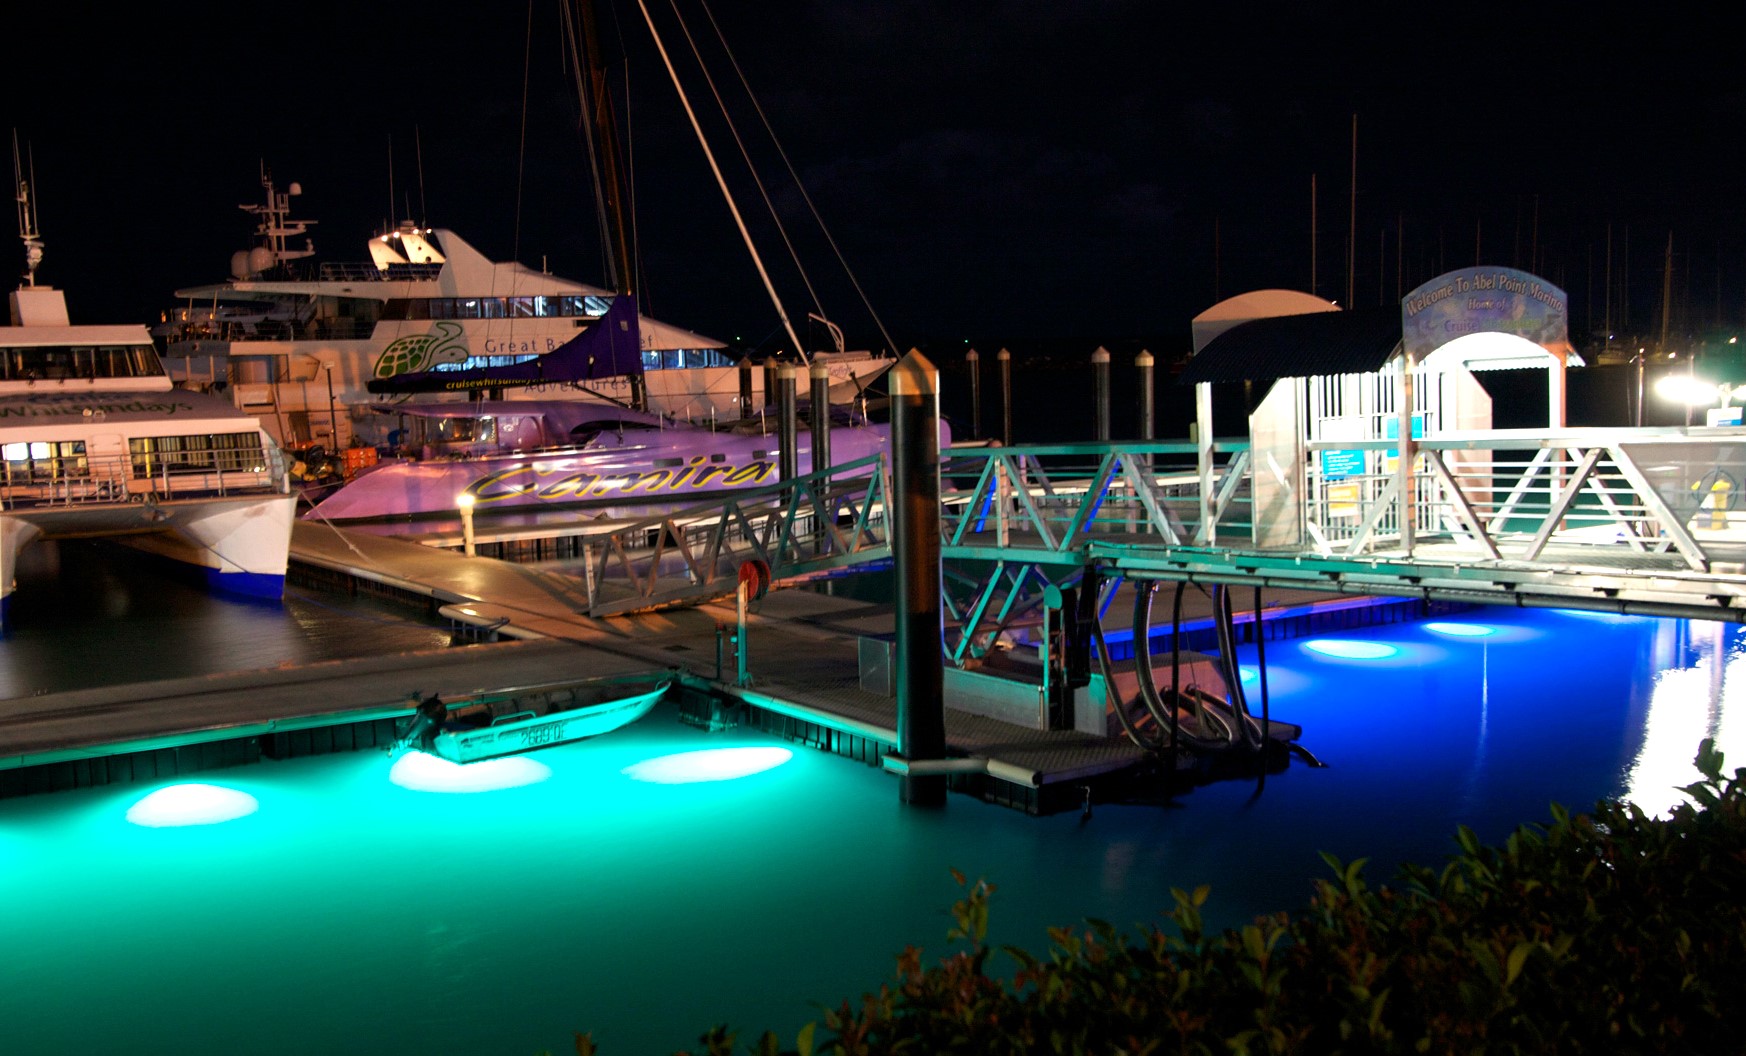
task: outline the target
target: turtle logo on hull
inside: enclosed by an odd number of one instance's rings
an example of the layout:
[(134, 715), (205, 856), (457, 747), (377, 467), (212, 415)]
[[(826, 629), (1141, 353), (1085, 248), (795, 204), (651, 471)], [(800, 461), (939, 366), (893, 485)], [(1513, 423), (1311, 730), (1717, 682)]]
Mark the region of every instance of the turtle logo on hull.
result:
[(429, 333), (399, 338), (388, 345), (377, 358), (373, 372), (375, 378), (387, 378), (402, 374), (427, 371), (442, 363), (462, 363), (469, 357), (462, 326), (452, 321), (437, 322)]

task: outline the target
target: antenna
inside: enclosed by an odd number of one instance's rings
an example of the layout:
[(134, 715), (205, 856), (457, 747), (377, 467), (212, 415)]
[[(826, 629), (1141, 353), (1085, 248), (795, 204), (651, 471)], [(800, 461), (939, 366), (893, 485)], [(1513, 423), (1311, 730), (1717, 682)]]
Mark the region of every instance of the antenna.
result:
[(24, 245), (27, 271), (24, 277), (27, 286), (36, 286), (35, 273), (43, 258), (44, 246), (37, 228), (36, 210), (29, 193), (29, 182), (25, 178), (18, 137), (15, 129), (13, 136), (13, 147), (16, 197), (19, 213), (19, 232)]
[(422, 162), (422, 142), (419, 128), (415, 125), (414, 133), (415, 139), (415, 153), (420, 201), (418, 219), (420, 226), (425, 226), (428, 222), (428, 215), (426, 203)]

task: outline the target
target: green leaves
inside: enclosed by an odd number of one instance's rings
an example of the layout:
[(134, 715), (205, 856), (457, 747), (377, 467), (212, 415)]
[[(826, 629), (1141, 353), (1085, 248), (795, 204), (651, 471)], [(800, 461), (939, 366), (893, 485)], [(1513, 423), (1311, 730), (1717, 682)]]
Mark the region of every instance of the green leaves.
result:
[[(1439, 868), (1403, 865), (1398, 884), (1371, 889), (1362, 876), (1366, 860), (1322, 855), (1330, 870), (1307, 909), (1273, 914), (1215, 934), (1205, 929), (1209, 888), (1174, 889), (1165, 924), (1125, 935), (1103, 920), (1052, 929), (1046, 957), (1008, 948), (1016, 968), (1009, 980), (990, 976), (986, 941), (993, 884), (952, 873), (965, 894), (953, 906), (950, 939), (969, 946), (928, 965), (913, 947), (900, 956), (897, 981), (864, 997), (858, 1010), (845, 1001), (797, 1037), (797, 1056), (871, 1054), (1187, 1053), (1202, 1056), (1299, 1053), (1599, 1052), (1676, 1053), (1738, 1051), (1740, 993), (1746, 992), (1746, 768), (1724, 777), (1720, 752), (1706, 739), (1696, 757), (1702, 779), (1685, 789), (1695, 804), (1658, 820), (1627, 804), (1603, 802), (1584, 815), (1551, 805), (1549, 826), (1524, 826), (1493, 848), (1464, 826), (1455, 833), (1456, 853)], [(721, 1027), (702, 1039), (711, 1055), (732, 1052), (734, 1035)], [(744, 1049), (756, 1056), (787, 1056), (768, 1033)]]

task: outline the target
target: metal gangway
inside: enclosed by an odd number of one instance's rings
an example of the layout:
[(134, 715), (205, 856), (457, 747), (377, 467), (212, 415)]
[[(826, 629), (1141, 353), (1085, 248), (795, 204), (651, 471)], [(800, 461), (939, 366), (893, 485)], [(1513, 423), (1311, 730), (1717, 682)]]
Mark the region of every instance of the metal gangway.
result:
[[(1412, 465), (1403, 473), (1393, 440), (1314, 441), (1288, 466), (1244, 440), (1129, 442), (950, 448), (941, 457), (943, 597), (950, 653), (956, 661), (983, 654), (1007, 625), (1036, 618), (1049, 599), (1093, 566), (1106, 578), (1260, 587), (1746, 622), (1746, 430), (1735, 428), (1636, 428), (1454, 432), (1412, 442)], [(586, 571), (592, 615), (608, 615), (730, 596), (744, 576), (761, 588), (889, 561), (890, 468), (879, 456), (625, 525), (590, 542)]]

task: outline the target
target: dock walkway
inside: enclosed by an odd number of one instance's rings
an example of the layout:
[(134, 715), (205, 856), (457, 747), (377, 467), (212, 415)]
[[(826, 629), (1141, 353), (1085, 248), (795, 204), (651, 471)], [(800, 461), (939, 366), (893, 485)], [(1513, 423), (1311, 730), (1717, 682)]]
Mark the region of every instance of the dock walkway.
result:
[[(329, 731), (331, 750), (372, 746), (427, 693), (458, 696), (474, 691), (656, 669), (676, 668), (688, 693), (783, 736), (875, 764), (897, 745), (897, 700), (862, 686), (860, 641), (890, 635), (895, 621), (891, 605), (845, 599), (810, 590), (775, 590), (752, 606), (747, 616), (748, 685), (739, 686), (732, 640), (738, 618), (732, 601), (602, 620), (580, 614), (587, 603), (580, 582), (553, 570), (461, 554), (398, 539), (299, 522), (293, 532), (292, 572), (427, 598), (434, 612), (506, 642), (44, 695), (0, 702), (0, 795), (125, 780), (240, 761), (211, 746), (266, 741), (284, 751), (293, 734)], [(1044, 789), (1126, 771), (1145, 761), (1146, 754), (1123, 738), (1026, 727), (948, 707), (945, 714), (949, 754), (987, 761), (987, 774), (1018, 788), (1012, 803), (1036, 812)], [(1264, 600), (1267, 620), (1355, 609), (1351, 598), (1282, 591)], [(1193, 594), (1183, 622), (1211, 620), (1207, 599)], [(373, 731), (352, 738), (330, 733), (341, 729)]]

